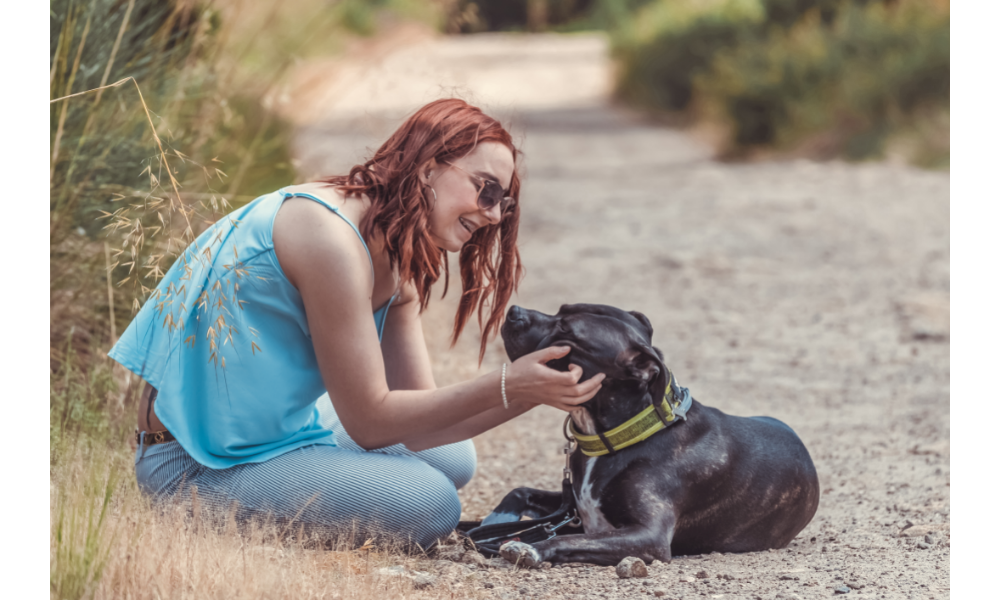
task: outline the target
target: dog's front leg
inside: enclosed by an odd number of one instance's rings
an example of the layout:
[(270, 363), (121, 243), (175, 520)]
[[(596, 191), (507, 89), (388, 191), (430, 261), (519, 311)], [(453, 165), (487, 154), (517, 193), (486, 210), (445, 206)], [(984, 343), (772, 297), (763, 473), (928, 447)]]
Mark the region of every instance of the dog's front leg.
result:
[(551, 514), (559, 509), (562, 498), (562, 493), (522, 487), (515, 489), (508, 493), (498, 506), (482, 521), (482, 525), (519, 521), (523, 515), (529, 518), (536, 518)]
[(581, 562), (602, 565), (616, 565), (623, 559), (630, 556), (639, 558), (648, 563), (655, 559), (668, 563), (671, 559), (671, 544), (676, 520), (673, 511), (666, 511), (650, 522), (631, 525), (608, 531), (560, 536), (531, 545), (520, 542), (509, 542), (500, 547), (500, 553), (507, 561), (526, 567), (534, 567), (544, 561), (556, 563), (571, 562)]

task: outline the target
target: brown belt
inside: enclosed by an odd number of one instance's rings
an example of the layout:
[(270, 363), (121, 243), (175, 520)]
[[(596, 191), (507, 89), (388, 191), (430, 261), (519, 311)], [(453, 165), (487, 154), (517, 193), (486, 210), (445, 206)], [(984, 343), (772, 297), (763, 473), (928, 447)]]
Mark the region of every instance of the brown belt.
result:
[(145, 446), (175, 441), (176, 439), (169, 431), (163, 430), (164, 431), (150, 432), (142, 432), (136, 431), (135, 434), (136, 443), (138, 444), (142, 442), (142, 434), (145, 433)]
[[(169, 431), (165, 430), (154, 432), (141, 432), (136, 430), (135, 434), (136, 444), (140, 444), (142, 439), (142, 434), (145, 433), (145, 445), (152, 445), (175, 441), (176, 439)], [(154, 387), (147, 401), (146, 420), (147, 427), (150, 422), (150, 413), (153, 403), (158, 395), (158, 391)]]

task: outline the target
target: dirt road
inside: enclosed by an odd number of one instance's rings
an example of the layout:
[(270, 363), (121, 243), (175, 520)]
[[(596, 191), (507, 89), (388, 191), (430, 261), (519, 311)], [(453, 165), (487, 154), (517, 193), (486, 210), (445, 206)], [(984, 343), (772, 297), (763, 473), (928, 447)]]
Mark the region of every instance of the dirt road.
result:
[[(524, 150), (521, 249), (528, 274), (514, 303), (551, 313), (564, 303), (605, 303), (645, 313), (654, 325), (654, 339), (678, 379), (703, 403), (737, 415), (771, 414), (792, 426), (808, 446), (820, 475), (823, 497), (815, 519), (786, 550), (754, 554), (685, 557), (651, 568), (648, 580), (619, 580), (605, 568), (558, 568), (533, 573), (491, 568), (482, 582), (462, 588), (460, 597), (636, 598), (662, 590), (666, 598), (826, 598), (840, 587), (861, 598), (944, 598), (949, 596), (950, 519), (949, 316), (949, 175), (885, 163), (856, 165), (794, 161), (724, 164), (713, 161), (710, 150), (683, 132), (654, 126), (608, 102), (611, 70), (603, 37), (491, 35), (441, 39), (416, 35), (336, 62), (305, 65), (285, 106), (300, 124), (296, 153), (303, 180), (319, 173), (343, 172), (383, 139), (407, 112), (436, 97), (457, 92), (511, 123)], [(540, 408), (476, 439), (480, 471), (461, 493), (466, 518), (481, 518), (514, 486), (558, 488), (562, 413)], [(424, 321), (439, 386), (476, 374), (476, 336), (466, 335), (453, 350), (446, 345), (457, 294), (431, 307)], [(488, 351), (482, 370), (494, 370), (505, 359), (498, 339)]]

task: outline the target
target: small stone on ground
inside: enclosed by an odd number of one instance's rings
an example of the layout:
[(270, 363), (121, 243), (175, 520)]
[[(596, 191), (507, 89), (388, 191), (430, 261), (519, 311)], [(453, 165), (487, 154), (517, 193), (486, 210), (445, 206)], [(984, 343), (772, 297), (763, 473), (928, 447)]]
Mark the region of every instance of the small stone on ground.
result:
[(647, 577), (648, 573), (645, 563), (641, 559), (634, 557), (626, 557), (616, 566), (616, 573), (619, 578), (623, 579)]

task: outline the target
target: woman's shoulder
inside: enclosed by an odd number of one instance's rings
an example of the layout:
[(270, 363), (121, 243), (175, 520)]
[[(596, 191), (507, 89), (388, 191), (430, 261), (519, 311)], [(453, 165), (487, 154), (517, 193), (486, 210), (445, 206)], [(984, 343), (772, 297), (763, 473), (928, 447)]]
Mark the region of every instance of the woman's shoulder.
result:
[[(272, 232), (272, 239), (276, 258), (288, 278), (295, 286), (318, 267), (323, 266), (323, 272), (331, 274), (330, 269), (353, 271), (362, 266), (365, 281), (370, 278), (370, 260), (367, 246), (361, 238), (353, 219), (350, 198), (342, 208), (336, 201), (338, 196), (330, 190), (303, 185), (285, 188), (286, 198), (275, 217)], [(317, 202), (308, 195), (327, 202)]]
[(338, 211), (343, 216), (358, 227), (367, 209), (372, 205), (366, 196), (349, 196), (333, 185), (323, 182), (306, 182), (285, 187), (282, 190), (286, 198), (297, 197), (309, 198), (311, 196), (317, 199), (322, 203)]
[(306, 182), (287, 186), (281, 189), (286, 194), (307, 194), (314, 195), (331, 203), (337, 205), (342, 204), (344, 200), (344, 194), (334, 186), (323, 182)]

